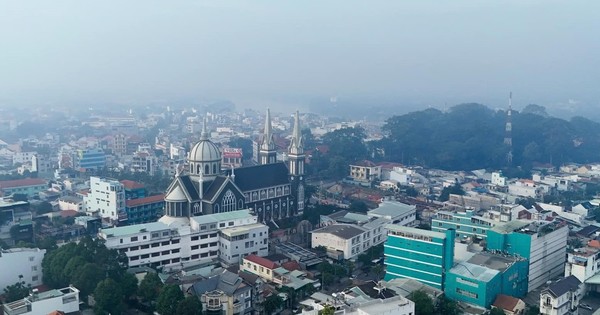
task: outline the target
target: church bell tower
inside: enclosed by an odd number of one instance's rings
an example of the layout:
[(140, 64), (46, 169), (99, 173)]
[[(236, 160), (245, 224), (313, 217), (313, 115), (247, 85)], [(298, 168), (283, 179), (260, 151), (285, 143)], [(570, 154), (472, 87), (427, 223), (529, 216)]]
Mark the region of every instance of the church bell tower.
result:
[(299, 119), (299, 113), (297, 110), (294, 117), (294, 125), (291, 142), (288, 151), (288, 164), (290, 176), (290, 181), (292, 186), (292, 190), (295, 194), (296, 202), (296, 213), (293, 215), (298, 215), (303, 213), (305, 205), (305, 187), (304, 183), (305, 167), (305, 157)]

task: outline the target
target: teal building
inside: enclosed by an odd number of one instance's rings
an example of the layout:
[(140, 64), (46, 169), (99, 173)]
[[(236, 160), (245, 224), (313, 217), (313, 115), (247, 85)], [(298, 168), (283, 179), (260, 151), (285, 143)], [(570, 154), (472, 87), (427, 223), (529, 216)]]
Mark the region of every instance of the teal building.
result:
[(528, 280), (528, 264), (527, 260), (516, 256), (500, 255), (487, 252), (483, 252), (474, 255), (467, 261), (457, 263), (448, 273), (446, 277), (445, 295), (451, 299), (479, 306), (485, 308), (489, 308), (496, 298), (498, 294), (503, 294), (515, 297), (522, 298), (527, 294)]
[(560, 222), (532, 221), (515, 220), (498, 225), (488, 231), (487, 244), (487, 249), (491, 251), (495, 251), (517, 256), (528, 260), (529, 265), (528, 282), (528, 290), (529, 292), (543, 285), (548, 281), (563, 275), (565, 268), (567, 242), (569, 230), (567, 224)]
[(487, 231), (495, 226), (496, 222), (492, 220), (476, 215), (473, 210), (467, 210), (463, 212), (438, 211), (432, 219), (432, 223), (431, 226), (433, 231), (441, 232), (443, 233), (449, 229), (455, 229), (457, 239), (471, 237), (475, 239), (485, 240), (487, 236)]
[(406, 278), (416, 280), (440, 290), (444, 290), (444, 286), (446, 273), (453, 267), (455, 234), (453, 229), (448, 229), (443, 233), (402, 226), (393, 224), (386, 226), (388, 233), (388, 237), (384, 245), (385, 264), (386, 268), (385, 281), (389, 281), (396, 278)]

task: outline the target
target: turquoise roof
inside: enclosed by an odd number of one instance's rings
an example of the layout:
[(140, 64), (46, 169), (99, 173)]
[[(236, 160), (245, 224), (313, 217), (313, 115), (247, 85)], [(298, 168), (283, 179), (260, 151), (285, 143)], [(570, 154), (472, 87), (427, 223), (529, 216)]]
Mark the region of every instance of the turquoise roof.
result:
[(253, 217), (249, 212), (249, 210), (245, 209), (247, 210), (242, 210), (227, 212), (191, 217), (195, 221), (199, 224), (203, 224), (214, 223), (222, 221), (233, 220)]
[(440, 239), (444, 239), (446, 238), (446, 234), (438, 232), (432, 231), (416, 228), (408, 227), (396, 224), (388, 224), (385, 228), (389, 230), (387, 231), (406, 232), (421, 235)]
[(139, 224), (135, 225), (118, 227), (105, 229), (101, 229), (99, 233), (104, 233), (108, 237), (117, 237), (130, 235), (137, 234), (143, 232), (153, 232), (165, 230), (170, 230), (169, 226), (161, 222), (155, 222), (151, 223)]

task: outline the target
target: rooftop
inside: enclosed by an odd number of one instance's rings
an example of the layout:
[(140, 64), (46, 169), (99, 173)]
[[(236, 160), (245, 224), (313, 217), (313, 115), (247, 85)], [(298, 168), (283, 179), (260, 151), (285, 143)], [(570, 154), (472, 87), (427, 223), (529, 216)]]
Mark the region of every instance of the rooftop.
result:
[(512, 221), (506, 222), (502, 224), (499, 223), (494, 226), (491, 230), (499, 233), (506, 234), (516, 231), (523, 228), (527, 226), (532, 222), (530, 221), (518, 220), (514, 220)]
[(385, 201), (380, 204), (378, 208), (368, 211), (368, 215), (375, 215), (390, 216), (394, 217), (397, 216), (401, 216), (412, 211), (416, 211), (416, 206), (410, 205), (395, 201)]
[(120, 181), (123, 185), (125, 189), (141, 189), (145, 187), (143, 184), (135, 181), (129, 180), (122, 180)]
[(273, 269), (277, 268), (277, 264), (265, 258), (255, 255), (249, 255), (245, 257), (244, 258), (244, 259), (262, 266), (267, 268), (269, 269)]
[(247, 233), (247, 232), (252, 230), (258, 228), (266, 227), (266, 225), (259, 223), (256, 223), (252, 224), (240, 226), (239, 226), (222, 229), (221, 232), (222, 233), (229, 236), (235, 236)]
[(501, 272), (487, 267), (467, 262), (459, 262), (449, 271), (452, 273), (468, 279), (472, 279), (483, 282), (488, 282)]
[(133, 207), (141, 205), (156, 203), (165, 201), (164, 200), (164, 194), (160, 194), (156, 195), (150, 196), (143, 198), (134, 199), (128, 200), (126, 202), (126, 206), (129, 207)]
[(215, 223), (222, 221), (241, 219), (253, 217), (248, 210), (239, 210), (235, 211), (213, 214), (208, 215), (196, 216), (190, 218), (195, 221), (200, 225), (204, 224)]
[(334, 224), (312, 231), (313, 234), (328, 233), (334, 235), (343, 239), (351, 239), (365, 232), (365, 230), (357, 226), (345, 224)]
[(482, 252), (474, 255), (466, 262), (481, 266), (500, 271), (504, 271), (518, 259), (513, 256), (504, 256), (491, 253), (487, 252)]
[(388, 231), (399, 232), (401, 232), (415, 234), (431, 237), (433, 238), (444, 239), (446, 238), (446, 234), (438, 232), (421, 229), (417, 228), (409, 227), (404, 226), (395, 224), (389, 224), (385, 226)]
[(118, 227), (111, 228), (105, 229), (101, 229), (99, 232), (105, 234), (107, 238), (114, 237), (120, 237), (125, 236), (132, 235), (145, 232), (156, 232), (170, 229), (169, 226), (161, 222), (155, 222), (151, 223), (139, 224), (134, 225)]
[(26, 186), (41, 185), (45, 185), (47, 183), (44, 179), (38, 178), (26, 178), (24, 179), (10, 180), (4, 181), (0, 181), (0, 189), (1, 189)]

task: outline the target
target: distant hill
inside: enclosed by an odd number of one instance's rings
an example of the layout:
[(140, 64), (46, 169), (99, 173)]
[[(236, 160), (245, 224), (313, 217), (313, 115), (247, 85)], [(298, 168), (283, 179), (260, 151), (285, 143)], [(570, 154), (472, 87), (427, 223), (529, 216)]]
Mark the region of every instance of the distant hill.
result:
[[(484, 168), (501, 168), (506, 166), (506, 156), (509, 148), (503, 144), (505, 132), (506, 111), (502, 110), (494, 111), (482, 104), (461, 104), (453, 107), (446, 113), (436, 109), (427, 109), (389, 118), (383, 127), (386, 137), (377, 144), (385, 150), (385, 159), (410, 164), (417, 164), (449, 170), (470, 170)], [(539, 107), (532, 106), (524, 113), (512, 112), (513, 164), (529, 168), (534, 162), (549, 163), (559, 165), (568, 162), (584, 163), (600, 161), (600, 124), (582, 117), (573, 117), (569, 121), (549, 116)]]

